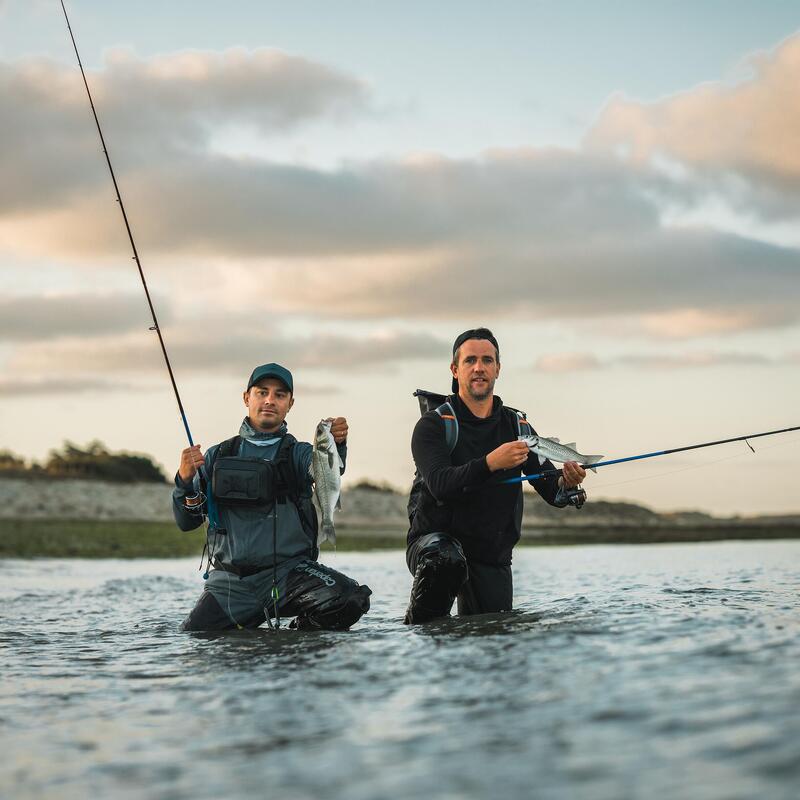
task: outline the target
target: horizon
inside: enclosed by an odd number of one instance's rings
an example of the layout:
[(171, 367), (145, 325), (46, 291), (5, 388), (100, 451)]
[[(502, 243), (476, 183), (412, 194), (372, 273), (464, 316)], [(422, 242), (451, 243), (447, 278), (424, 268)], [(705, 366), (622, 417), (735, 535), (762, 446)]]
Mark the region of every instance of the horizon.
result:
[[(278, 360), (294, 372), (297, 402), (286, 422), (299, 439), (308, 439), (322, 416), (344, 415), (351, 426), (346, 480), (409, 485), (414, 471), (408, 442), (419, 412), (413, 390), (447, 391), (450, 344), (461, 330), (487, 325), (499, 339), (504, 364), (496, 394), (525, 412), (542, 435), (577, 442), (579, 451), (616, 458), (800, 424), (800, 259), (800, 7), (778, 2), (676, 4), (508, 3), (496, 9), (474, 2), (339, 5), (242, 2), (233, 13), (212, 3), (179, 1), (143, 14), (132, 3), (73, 0), (68, 11), (195, 441), (205, 448), (234, 434), (242, 417), (241, 388), (254, 365)], [(0, 153), (0, 365), (0, 448), (40, 461), (57, 439), (149, 454), (172, 475), (186, 438), (155, 337), (61, 10), (47, 3), (0, 0), (0, 112), (6, 121)], [(794, 481), (800, 442), (797, 434), (760, 440), (753, 455), (743, 442), (590, 474), (584, 486), (592, 499), (632, 502), (660, 511), (695, 509), (718, 515), (797, 513)]]

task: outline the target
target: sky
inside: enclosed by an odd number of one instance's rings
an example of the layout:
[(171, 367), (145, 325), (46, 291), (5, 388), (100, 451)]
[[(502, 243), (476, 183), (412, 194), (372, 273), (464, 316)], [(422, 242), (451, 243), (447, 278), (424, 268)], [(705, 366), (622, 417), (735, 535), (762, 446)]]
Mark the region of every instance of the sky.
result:
[[(496, 390), (506, 403), (525, 410), (539, 432), (615, 458), (800, 424), (800, 6), (792, 2), (354, 2), (71, 2), (67, 8), (195, 441), (205, 447), (235, 434), (244, 412), (242, 390), (252, 367), (275, 359), (294, 371), (296, 403), (287, 420), (294, 435), (307, 440), (320, 417), (344, 415), (351, 425), (346, 485), (364, 478), (407, 488), (414, 473), (408, 441), (419, 412), (413, 390), (448, 391), (451, 342), (463, 329), (488, 325), (500, 341), (502, 367)], [(0, 0), (0, 448), (37, 460), (67, 440), (150, 454), (172, 474), (186, 440), (58, 1)], [(659, 510), (698, 509), (723, 515), (800, 511), (795, 481), (800, 435), (735, 444), (600, 470), (585, 482), (591, 499), (631, 500)]]

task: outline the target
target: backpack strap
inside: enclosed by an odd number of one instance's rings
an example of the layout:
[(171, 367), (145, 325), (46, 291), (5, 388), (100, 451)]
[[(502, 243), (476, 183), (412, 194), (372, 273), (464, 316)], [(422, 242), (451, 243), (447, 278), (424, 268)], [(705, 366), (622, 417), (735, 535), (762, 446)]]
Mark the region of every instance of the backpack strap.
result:
[(272, 461), (277, 473), (277, 483), (276, 490), (278, 503), (284, 503), (287, 498), (298, 506), (300, 498), (300, 488), (292, 456), (295, 445), (297, 441), (293, 435), (287, 433), (282, 438), (275, 456)]
[(438, 406), (435, 410), (438, 415), (442, 418), (445, 428), (445, 437), (449, 452), (453, 452), (457, 444), (459, 433), (458, 421), (453, 407), (449, 400)]
[(525, 412), (519, 410), (509, 406), (503, 406), (512, 414), (517, 436), (525, 436), (525, 437), (534, 435), (534, 430), (527, 418)]
[(221, 457), (229, 457), (238, 455), (242, 440), (241, 436), (237, 435), (220, 443), (215, 454), (215, 459)]

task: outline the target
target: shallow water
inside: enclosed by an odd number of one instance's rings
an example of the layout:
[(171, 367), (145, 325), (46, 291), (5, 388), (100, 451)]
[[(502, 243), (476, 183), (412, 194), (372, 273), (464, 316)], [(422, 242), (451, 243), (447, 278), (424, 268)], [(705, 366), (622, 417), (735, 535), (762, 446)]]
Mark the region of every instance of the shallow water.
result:
[(188, 635), (177, 628), (202, 587), (194, 560), (82, 561), (76, 560), (0, 561), (2, 691), (0, 697), (0, 794), (15, 798), (321, 798), (610, 798), (798, 798), (800, 789), (800, 541), (520, 549), (515, 558), (516, 612), (409, 627), (400, 623), (411, 582), (401, 552), (338, 553), (323, 560), (374, 588), (373, 608), (350, 633), (268, 632)]

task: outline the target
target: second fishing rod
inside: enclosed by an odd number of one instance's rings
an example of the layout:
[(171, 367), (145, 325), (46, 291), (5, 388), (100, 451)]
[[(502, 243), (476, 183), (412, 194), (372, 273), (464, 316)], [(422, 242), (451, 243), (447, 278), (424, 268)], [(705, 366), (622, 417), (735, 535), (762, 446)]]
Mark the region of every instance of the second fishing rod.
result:
[[(736, 442), (743, 441), (755, 452), (749, 444), (749, 440), (767, 436), (777, 435), (800, 430), (800, 426), (784, 428), (718, 440), (651, 452), (589, 464), (582, 465), (593, 470), (602, 467), (657, 457)], [(563, 473), (562, 468), (553, 468), (536, 473), (509, 478), (499, 482), (505, 484), (511, 484), (559, 475)]]

